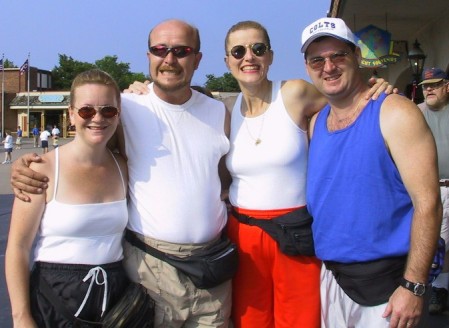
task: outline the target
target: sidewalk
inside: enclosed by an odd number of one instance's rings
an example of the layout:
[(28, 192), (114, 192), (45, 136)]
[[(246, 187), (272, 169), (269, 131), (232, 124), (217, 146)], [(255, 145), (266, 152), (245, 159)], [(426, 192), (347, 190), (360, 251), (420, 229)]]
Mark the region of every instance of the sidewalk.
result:
[[(12, 156), (12, 161), (14, 161), (21, 156), (27, 153), (36, 153), (41, 156), (42, 152), (42, 148), (38, 147), (39, 148), (33, 148), (33, 139), (29, 138), (23, 138), (22, 141), (21, 149), (13, 149)], [(10, 187), (10, 172), (11, 164), (0, 164), (0, 195), (8, 194), (12, 194), (12, 191)], [(64, 145), (74, 139), (72, 138), (59, 138), (59, 145)], [(4, 149), (2, 144), (0, 144), (0, 163), (4, 161)], [(53, 148), (50, 140), (49, 150), (50, 152)]]

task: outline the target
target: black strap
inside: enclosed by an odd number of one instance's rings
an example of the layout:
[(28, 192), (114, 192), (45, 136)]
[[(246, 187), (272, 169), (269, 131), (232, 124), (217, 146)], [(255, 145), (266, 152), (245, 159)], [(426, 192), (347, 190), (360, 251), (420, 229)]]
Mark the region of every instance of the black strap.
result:
[(131, 231), (127, 229), (126, 228), (125, 235), (125, 240), (129, 242), (132, 245), (138, 248), (144, 252), (153, 256), (161, 260), (166, 262), (172, 259), (180, 259), (173, 255), (167, 254), (159, 250), (148, 245), (137, 237), (136, 234)]
[(235, 218), (240, 222), (247, 225), (253, 226), (257, 226), (265, 230), (266, 229), (272, 227), (273, 224), (272, 219), (258, 219), (244, 214), (238, 213), (233, 207), (232, 209), (232, 213)]
[(232, 213), (235, 218), (240, 222), (252, 226), (257, 226), (262, 228), (271, 227), (274, 222), (272, 221), (275, 220), (290, 219), (294, 219), (300, 217), (311, 216), (308, 212), (306, 207), (302, 207), (287, 213), (283, 215), (272, 218), (256, 218), (243, 214), (237, 212), (233, 206), (232, 209)]

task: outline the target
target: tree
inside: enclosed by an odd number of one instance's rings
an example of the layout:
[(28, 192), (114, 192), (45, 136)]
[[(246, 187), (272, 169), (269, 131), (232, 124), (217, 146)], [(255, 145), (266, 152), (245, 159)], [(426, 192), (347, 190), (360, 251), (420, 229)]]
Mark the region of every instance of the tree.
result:
[(11, 61), (6, 58), (5, 58), (3, 62), (4, 69), (5, 68), (17, 68), (17, 66)]
[(240, 92), (240, 89), (237, 80), (233, 77), (231, 73), (227, 72), (221, 77), (216, 77), (212, 74), (210, 74), (206, 75), (207, 80), (205, 84), (205, 87), (212, 91), (233, 92)]
[(95, 65), (100, 69), (108, 73), (115, 79), (121, 91), (126, 88), (134, 81), (139, 81), (143, 82), (147, 79), (143, 73), (134, 73), (130, 72), (130, 63), (117, 62), (118, 56), (105, 56), (104, 58), (95, 62)]
[(93, 64), (85, 62), (78, 61), (69, 56), (63, 54), (59, 54), (59, 67), (55, 66), (52, 71), (53, 85), (54, 90), (70, 90), (72, 82), (77, 75), (82, 72), (91, 69), (95, 67)]
[(144, 81), (150, 79), (142, 73), (134, 73), (129, 71), (130, 66), (129, 63), (118, 62), (117, 56), (106, 56), (99, 60), (95, 61), (95, 64), (78, 61), (67, 55), (59, 54), (59, 66), (54, 68), (52, 71), (53, 81), (53, 86), (55, 90), (69, 90), (73, 79), (80, 73), (89, 69), (96, 68), (100, 69), (110, 74), (116, 81), (120, 89), (122, 90), (128, 87), (133, 81)]

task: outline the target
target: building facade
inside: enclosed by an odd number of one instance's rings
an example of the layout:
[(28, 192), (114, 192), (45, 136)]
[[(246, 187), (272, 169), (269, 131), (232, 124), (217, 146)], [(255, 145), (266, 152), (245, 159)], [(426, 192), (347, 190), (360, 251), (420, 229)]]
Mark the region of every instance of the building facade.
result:
[(3, 74), (3, 100), (0, 106), (1, 114), (1, 126), (4, 131), (9, 130), (14, 134), (18, 126), (22, 127), (24, 137), (30, 137), (30, 132), (35, 125), (41, 130), (50, 129), (55, 125), (60, 129), (64, 137), (68, 136), (69, 125), (67, 119), (67, 110), (69, 102), (69, 92), (59, 92), (51, 91), (52, 87), (52, 76), (50, 71), (42, 70), (31, 66), (28, 71), (21, 73), (19, 68), (5, 68)]

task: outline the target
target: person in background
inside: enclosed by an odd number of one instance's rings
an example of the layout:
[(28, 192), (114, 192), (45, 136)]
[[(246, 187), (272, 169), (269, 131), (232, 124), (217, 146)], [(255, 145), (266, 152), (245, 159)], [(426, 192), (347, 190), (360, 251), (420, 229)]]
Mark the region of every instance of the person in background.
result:
[(43, 151), (43, 155), (44, 154), (48, 152), (48, 140), (51, 135), (49, 131), (48, 130), (44, 130), (40, 133), (41, 147)]
[(51, 130), (51, 135), (54, 137), (55, 136), (59, 137), (60, 135), (60, 131), (58, 127), (56, 126), (58, 125), (54, 125), (52, 131)]
[(5, 158), (2, 164), (10, 164), (12, 161), (13, 140), (13, 138), (10, 131), (9, 130), (5, 130), (5, 139), (1, 141), (4, 144)]
[[(46, 192), (38, 195), (30, 194), (31, 202), (15, 201), (13, 207), (5, 261), (7, 283), (11, 304), (14, 327), (72, 327), (75, 317), (84, 320), (98, 322), (122, 295), (129, 282), (122, 263), (123, 256), (122, 239), (128, 216), (126, 198), (127, 172), (126, 163), (120, 155), (113, 153), (105, 146), (118, 126), (120, 111), (120, 91), (115, 81), (105, 72), (95, 69), (81, 73), (74, 79), (71, 90), (71, 102), (69, 108), (70, 121), (77, 127), (77, 133), (73, 141), (51, 152), (44, 154), (40, 163), (31, 163), (31, 169), (50, 178)], [(61, 305), (74, 316), (68, 317), (58, 311)], [(54, 305), (51, 293), (61, 304)], [(30, 259), (34, 262), (31, 274), (29, 268)], [(31, 254), (34, 238), (37, 246)], [(52, 292), (45, 290), (44, 285)]]
[(33, 142), (33, 147), (36, 148), (38, 147), (38, 144), (40, 132), (36, 125), (35, 125), (33, 129), (32, 128)]
[(21, 149), (22, 139), (22, 134), (23, 132), (20, 126), (18, 126), (17, 129), (16, 145), (16, 149)]
[[(129, 173), (129, 219), (127, 235), (159, 251), (179, 257), (187, 257), (215, 246), (220, 240), (227, 218), (226, 204), (220, 199), (222, 184), (227, 185), (224, 158), (229, 149), (229, 120), (224, 104), (190, 88), (192, 77), (202, 58), (200, 37), (197, 28), (181, 20), (172, 19), (160, 23), (150, 31), (148, 40), (150, 72), (153, 82), (147, 88), (147, 95), (122, 94), (122, 122), (125, 144), (120, 142), (122, 154), (126, 154)], [(155, 301), (155, 327), (216, 327), (225, 328), (230, 326), (231, 298), (231, 280), (210, 288), (197, 288), (185, 273), (173, 266), (148, 254), (134, 243), (124, 242), (125, 264), (129, 278), (145, 286)], [(45, 187), (44, 176), (31, 171), (23, 163), (36, 159), (31, 155), (23, 158), (12, 174), (17, 180), (16, 188), (37, 192)], [(38, 188), (33, 188), (24, 184), (21, 174), (28, 177), (33, 176), (40, 182), (33, 181)], [(27, 200), (19, 191), (17, 196)]]
[(52, 142), (53, 148), (57, 148), (59, 145), (59, 137), (57, 135), (53, 135), (55, 136), (52, 136)]
[(417, 106), (407, 98), (399, 95), (382, 95), (376, 100), (367, 101), (365, 96), (368, 90), (359, 67), (361, 54), (352, 32), (340, 18), (321, 18), (305, 28), (302, 34), (302, 46), (307, 72), (313, 83), (326, 97), (329, 104), (312, 118), (309, 132), (311, 137), (306, 196), (309, 210), (314, 219), (312, 228), (317, 258), (324, 261), (321, 276), (321, 304), (322, 327), (427, 327), (423, 309), (430, 293), (427, 289), (428, 275), (437, 245), (442, 213), (438, 182), (437, 155), (433, 136)]
[(429, 314), (440, 314), (447, 308), (449, 281), (449, 80), (447, 75), (441, 68), (429, 68), (424, 70), (422, 77), (421, 87), (422, 87), (425, 101), (418, 106), (423, 113), (425, 119), (431, 130), (436, 142), (438, 157), (439, 179), (440, 190), (443, 209), (443, 213), (440, 237), (445, 240), (446, 250), (443, 270), (432, 284), (432, 292), (429, 307)]

